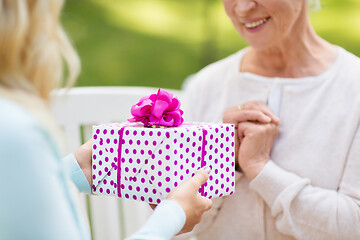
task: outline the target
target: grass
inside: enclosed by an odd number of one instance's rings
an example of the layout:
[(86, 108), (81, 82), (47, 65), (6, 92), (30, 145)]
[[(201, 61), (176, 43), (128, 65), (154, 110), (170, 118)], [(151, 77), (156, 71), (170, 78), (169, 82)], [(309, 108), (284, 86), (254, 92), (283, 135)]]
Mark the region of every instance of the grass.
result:
[[(185, 78), (210, 63), (227, 56), (247, 45), (237, 34), (225, 14), (220, 0), (101, 0), (73, 1), (67, 0), (63, 15), (63, 22), (76, 47), (82, 60), (82, 72), (76, 86), (119, 86), (126, 85), (159, 87), (179, 89)], [(360, 0), (322, 0), (323, 10), (311, 13), (311, 20), (317, 32), (324, 38), (330, 42), (339, 45), (360, 57)]]

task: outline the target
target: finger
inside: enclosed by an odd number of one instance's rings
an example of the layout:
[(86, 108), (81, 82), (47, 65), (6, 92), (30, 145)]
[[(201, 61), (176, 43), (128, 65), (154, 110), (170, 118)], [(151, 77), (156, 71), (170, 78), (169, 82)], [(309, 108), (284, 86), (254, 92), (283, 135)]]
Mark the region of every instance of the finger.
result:
[(235, 112), (241, 110), (257, 110), (262, 112), (266, 115), (271, 118), (273, 123), (279, 124), (280, 120), (278, 116), (270, 109), (268, 105), (261, 101), (251, 101), (242, 104), (227, 108), (227, 112)]
[(272, 131), (274, 131), (276, 137), (280, 132), (280, 130), (278, 125), (273, 123), (270, 124), (270, 125), (272, 129)]
[(262, 110), (264, 113), (265, 114), (271, 118), (273, 123), (278, 124), (280, 123), (280, 120), (278, 116), (276, 115), (275, 114), (273, 111), (268, 108), (266, 108)]
[(238, 124), (238, 135), (240, 143), (241, 146), (241, 142), (249, 132), (258, 131), (264, 131), (268, 133), (268, 134), (272, 133), (276, 133), (277, 136), (278, 132), (278, 125), (274, 123), (263, 124), (255, 122), (243, 122)]
[(238, 111), (244, 108), (243, 105), (244, 104), (238, 104), (240, 105), (231, 106), (233, 107), (228, 107), (226, 110), (226, 112), (233, 112)]
[(196, 191), (208, 180), (210, 171), (210, 168), (205, 167), (198, 170), (193, 177), (188, 180), (193, 183), (196, 188)]
[(237, 135), (239, 143), (238, 142), (240, 148), (240, 146), (242, 141), (245, 136), (244, 134), (244, 130), (242, 129), (244, 129), (244, 125), (246, 124), (243, 123), (239, 123), (237, 127), (238, 129), (238, 135)]
[(225, 123), (229, 123), (236, 124), (240, 122), (251, 121), (256, 121), (262, 123), (269, 123), (273, 120), (271, 118), (262, 112), (258, 110), (246, 110), (248, 109), (244, 110), (231, 112), (227, 112), (224, 114), (223, 121)]
[(199, 196), (204, 199), (203, 200), (204, 211), (207, 211), (211, 209), (212, 205), (212, 200), (205, 197), (203, 197)]
[(246, 135), (246, 130), (250, 129), (251, 128), (255, 126), (253, 125), (259, 125), (259, 123), (249, 122), (242, 122), (238, 124), (238, 135), (240, 144), (241, 146), (241, 141), (243, 140)]
[(256, 110), (260, 110), (261, 111), (272, 119), (272, 122), (279, 124), (280, 120), (279, 118), (265, 102), (261, 101), (251, 101), (247, 103), (242, 105), (244, 109), (247, 108)]

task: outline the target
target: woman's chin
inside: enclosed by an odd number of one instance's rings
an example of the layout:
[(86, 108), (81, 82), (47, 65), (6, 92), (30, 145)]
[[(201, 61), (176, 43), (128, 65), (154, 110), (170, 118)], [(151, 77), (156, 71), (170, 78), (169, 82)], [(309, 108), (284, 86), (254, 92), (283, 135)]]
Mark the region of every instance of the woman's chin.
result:
[(243, 39), (253, 48), (259, 50), (267, 49), (274, 45), (274, 42), (271, 37), (267, 37), (266, 34), (261, 34), (260, 32), (255, 34), (247, 32), (246, 30), (242, 29), (242, 31), (238, 31), (238, 32)]

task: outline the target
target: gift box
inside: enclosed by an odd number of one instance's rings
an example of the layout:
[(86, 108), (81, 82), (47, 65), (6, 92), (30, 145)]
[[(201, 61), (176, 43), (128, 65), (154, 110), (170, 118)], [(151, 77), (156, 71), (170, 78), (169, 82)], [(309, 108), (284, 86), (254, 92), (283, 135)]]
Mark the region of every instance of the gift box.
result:
[(209, 180), (198, 190), (201, 195), (210, 198), (234, 194), (235, 167), (234, 150), (234, 124), (186, 123), (176, 127), (146, 127), (142, 124), (125, 122), (123, 123), (104, 124), (93, 126), (93, 193), (143, 201), (150, 203), (160, 203), (171, 190), (187, 179), (193, 176), (198, 169), (208, 165), (211, 169)]

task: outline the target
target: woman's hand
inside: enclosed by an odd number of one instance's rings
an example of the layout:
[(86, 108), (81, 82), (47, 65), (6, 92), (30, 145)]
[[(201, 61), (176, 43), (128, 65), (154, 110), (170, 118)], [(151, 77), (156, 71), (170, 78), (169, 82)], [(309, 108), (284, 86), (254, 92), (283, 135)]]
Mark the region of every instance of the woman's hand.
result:
[(251, 122), (264, 124), (268, 124), (272, 123), (273, 124), (278, 125), (280, 121), (279, 119), (265, 103), (261, 101), (248, 101), (248, 102), (228, 108), (223, 115), (223, 122), (226, 123), (234, 124), (236, 132), (235, 133), (235, 157), (238, 162), (238, 153), (240, 144), (239, 139), (239, 134), (236, 134), (238, 131), (239, 124), (245, 122)]
[(241, 122), (249, 121), (263, 123), (268, 123), (272, 122), (279, 125), (279, 119), (265, 103), (261, 101), (248, 101), (248, 102), (238, 105), (230, 107), (224, 112), (223, 117), (223, 123), (229, 123), (237, 125)]
[(84, 173), (90, 185), (91, 188), (92, 186), (92, 176), (91, 178), (92, 170), (92, 139), (91, 139), (77, 149), (74, 153), (74, 155), (80, 167)]
[(192, 178), (187, 180), (171, 191), (167, 197), (167, 199), (172, 200), (178, 203), (183, 209), (186, 215), (186, 220), (185, 224), (180, 233), (190, 232), (198, 222), (199, 223), (204, 212), (210, 209), (212, 205), (212, 201), (210, 199), (200, 196), (198, 192), (199, 188), (206, 182), (209, 177), (209, 173), (203, 169), (199, 169)]
[(238, 134), (240, 146), (238, 153), (238, 162), (240, 167), (247, 177), (251, 180), (255, 178), (258, 175), (265, 165), (270, 159), (270, 155), (272, 148), (273, 144), (278, 133), (278, 125), (274, 123), (266, 123), (268, 124), (253, 122), (243, 122), (238, 124)]

